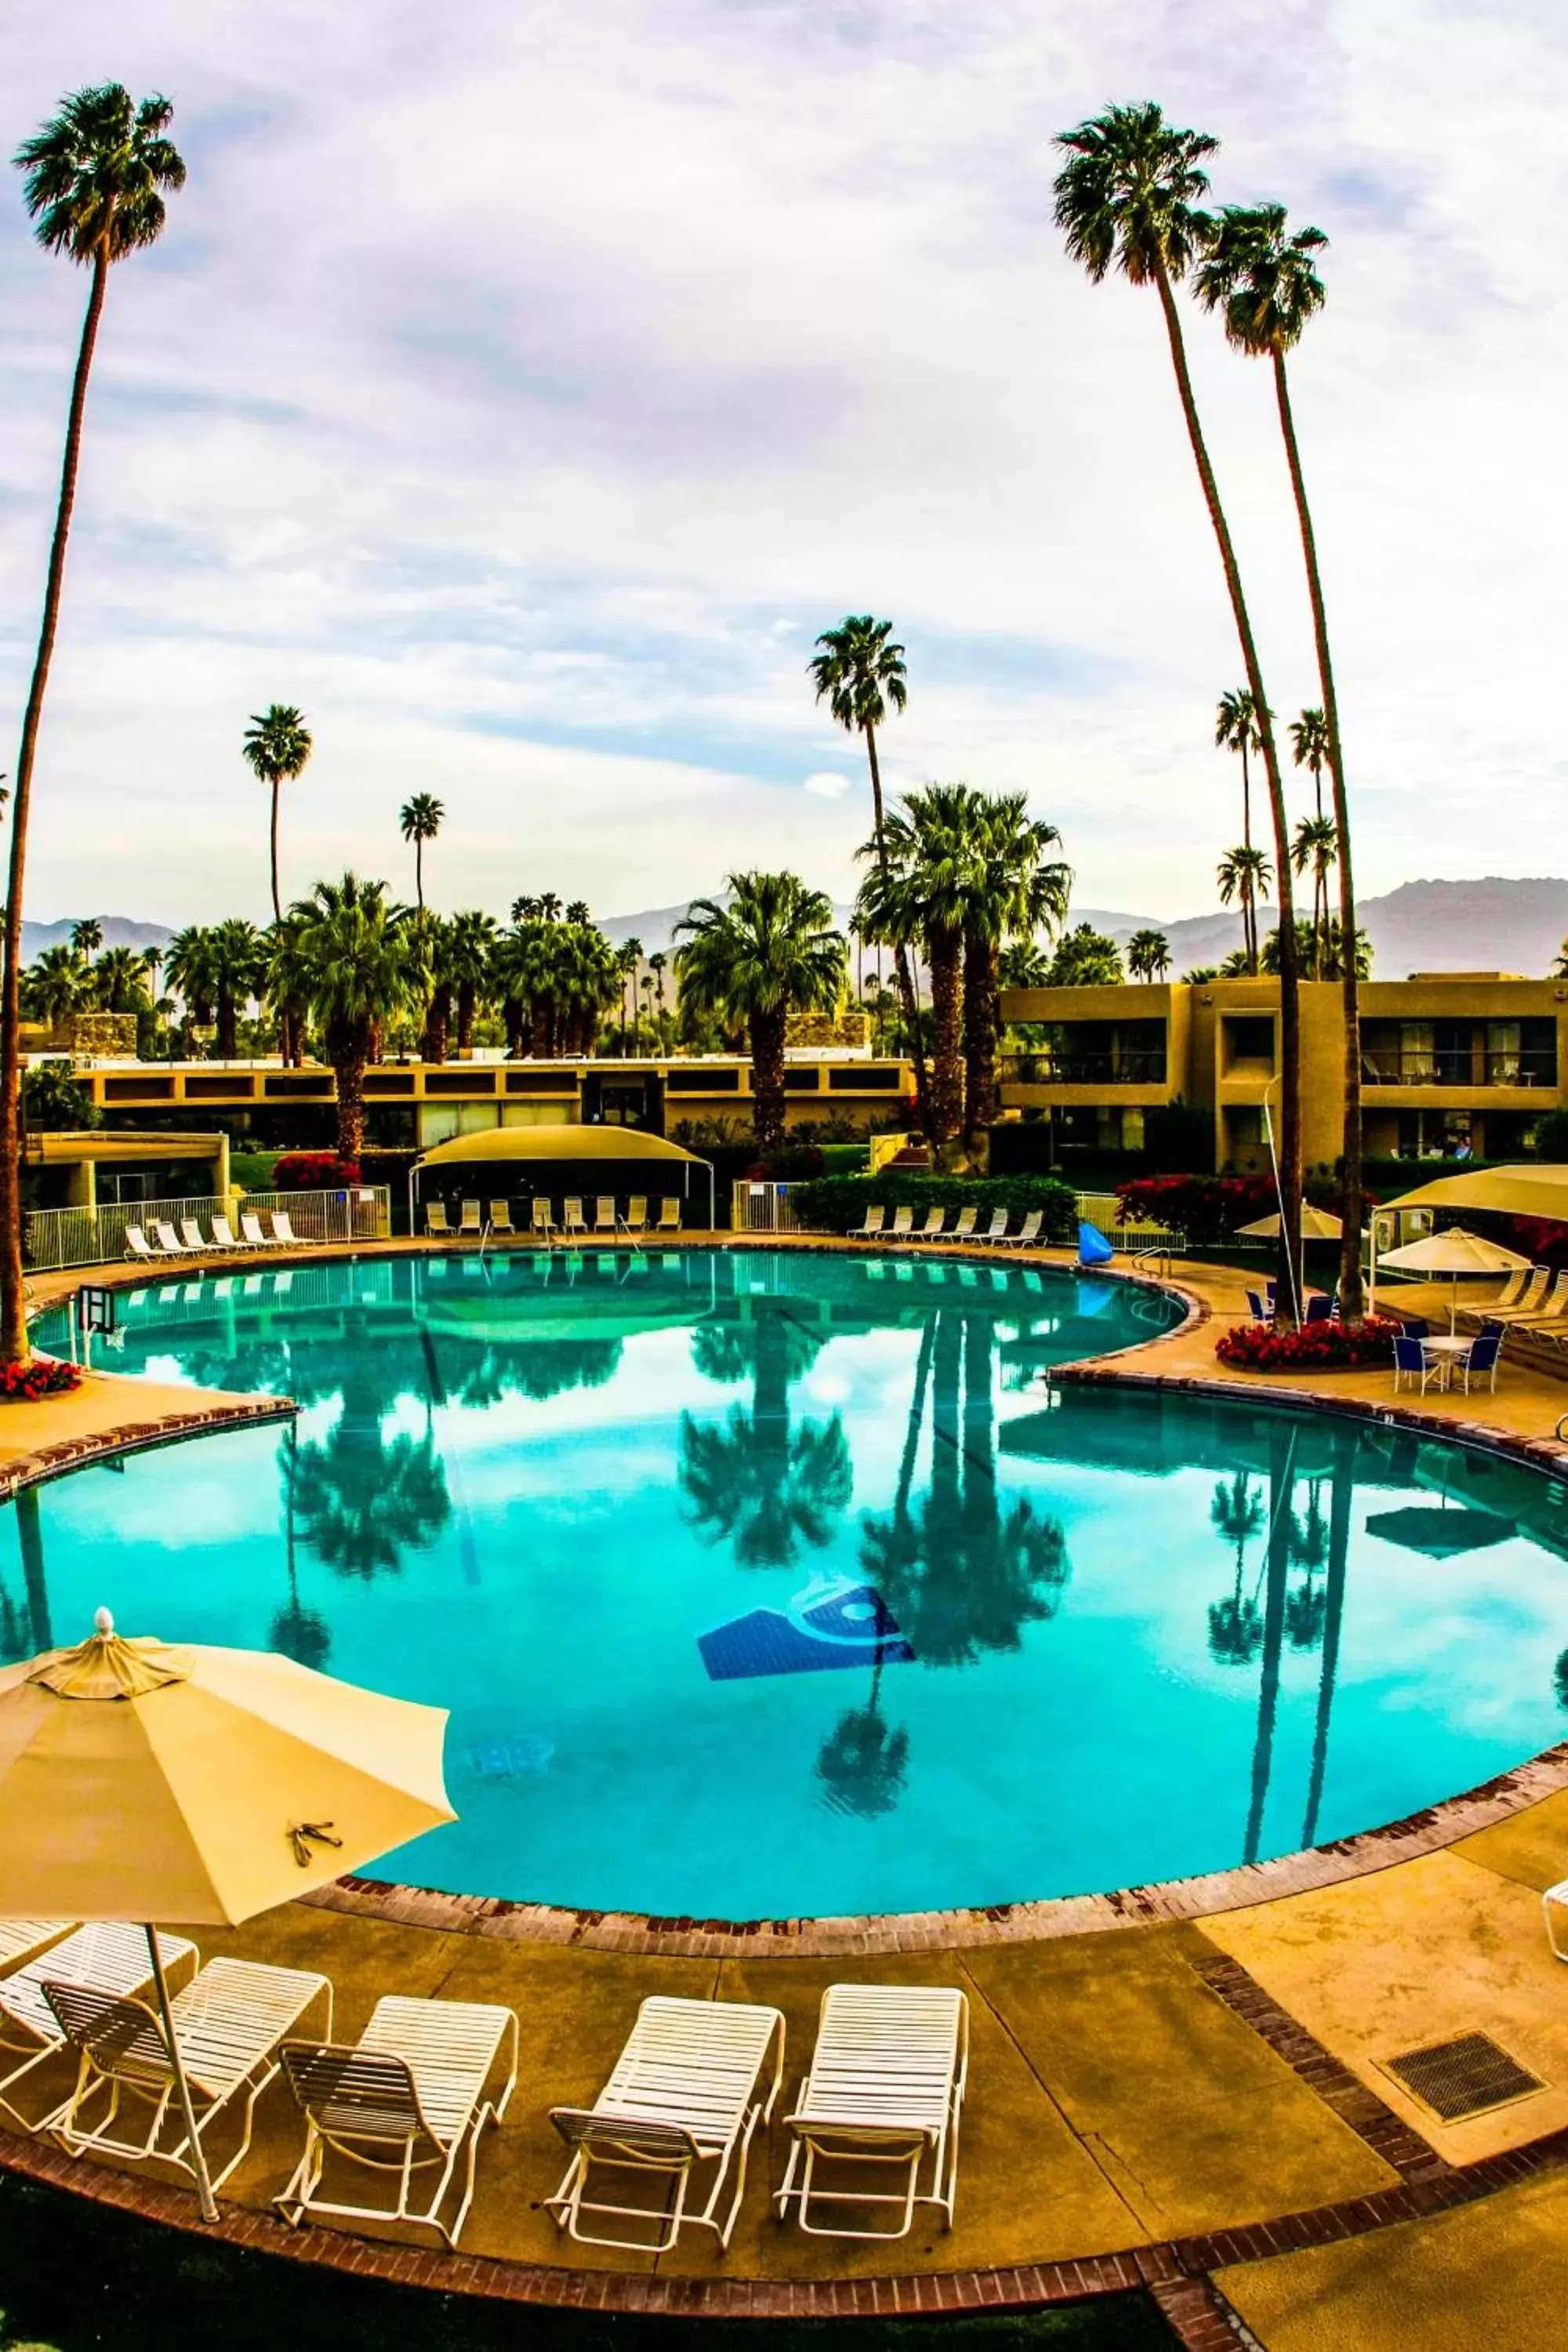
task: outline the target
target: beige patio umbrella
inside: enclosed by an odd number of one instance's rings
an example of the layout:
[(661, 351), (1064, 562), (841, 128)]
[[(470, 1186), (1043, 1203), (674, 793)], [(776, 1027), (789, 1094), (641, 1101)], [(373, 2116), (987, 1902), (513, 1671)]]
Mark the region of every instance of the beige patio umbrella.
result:
[(1451, 1276), (1450, 1332), (1455, 1329), (1458, 1282), (1462, 1276), (1495, 1276), (1529, 1267), (1531, 1259), (1463, 1228), (1428, 1234), (1378, 1256), (1377, 1268), (1391, 1267), (1404, 1271)]
[[(1303, 1201), (1301, 1205), (1300, 1230), (1302, 1238), (1308, 1240), (1325, 1240), (1339, 1239), (1342, 1232), (1342, 1219)], [(1268, 1239), (1279, 1239), (1282, 1220), (1279, 1212), (1237, 1229), (1240, 1235)]]
[(147, 1925), (151, 1968), (205, 2219), (216, 2213), (177, 2043), (153, 1922), (232, 1926), (315, 1887), (453, 1818), (441, 1775), (446, 1710), (388, 1698), (321, 1675), (275, 1654), (121, 1638), (107, 1610), (98, 1611), (95, 1633), (81, 1644), (0, 1669), (0, 1915), (135, 1921)]

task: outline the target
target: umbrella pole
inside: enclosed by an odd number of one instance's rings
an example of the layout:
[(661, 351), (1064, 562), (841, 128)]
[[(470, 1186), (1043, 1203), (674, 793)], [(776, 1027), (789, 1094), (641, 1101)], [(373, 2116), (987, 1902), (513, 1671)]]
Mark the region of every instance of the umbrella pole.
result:
[(150, 1922), (145, 1928), (151, 1958), (153, 1979), (189, 2143), (192, 2168), (195, 2178), (203, 2221), (212, 2223), (220, 2218), (211, 2186), (204, 2152), (198, 2136), (193, 2103), (174, 2021), (156, 1929)]

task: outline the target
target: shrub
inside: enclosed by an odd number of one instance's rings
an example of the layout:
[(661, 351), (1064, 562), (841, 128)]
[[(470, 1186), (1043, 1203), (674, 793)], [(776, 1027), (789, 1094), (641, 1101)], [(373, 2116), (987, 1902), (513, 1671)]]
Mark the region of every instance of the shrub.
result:
[(94, 1103), (91, 1089), (75, 1077), (68, 1058), (40, 1061), (26, 1071), (23, 1086), (23, 1107), (27, 1126), (34, 1130), (48, 1129), (73, 1132), (94, 1129), (102, 1125), (102, 1115)]
[(271, 1190), (281, 1192), (297, 1192), (340, 1189), (361, 1184), (363, 1175), (358, 1161), (341, 1160), (334, 1151), (305, 1151), (281, 1153), (273, 1163)]
[(1215, 1344), (1217, 1360), (1233, 1367), (1265, 1372), (1293, 1370), (1328, 1371), (1392, 1365), (1394, 1339), (1403, 1327), (1394, 1318), (1373, 1317), (1353, 1331), (1335, 1323), (1321, 1321), (1292, 1331), (1276, 1331), (1271, 1325), (1253, 1323), (1240, 1325), (1224, 1333)]
[(777, 1182), (796, 1183), (817, 1179), (825, 1173), (826, 1163), (823, 1150), (815, 1142), (785, 1139), (776, 1150), (754, 1163), (746, 1172), (752, 1177)]
[(81, 1374), (79, 1368), (69, 1362), (36, 1353), (26, 1366), (12, 1364), (0, 1366), (0, 1402), (34, 1402), (46, 1395), (68, 1393), (80, 1387)]
[[(1132, 1180), (1118, 1186), (1118, 1199), (1139, 1219), (1173, 1227), (1185, 1234), (1191, 1242), (1201, 1244), (1223, 1243), (1244, 1225), (1278, 1212), (1278, 1199), (1271, 1173), (1246, 1176), (1161, 1175)], [(1320, 1206), (1338, 1211), (1341, 1197), (1332, 1179), (1312, 1175), (1304, 1181), (1304, 1197)]]
[(1043, 1240), (1071, 1244), (1077, 1234), (1076, 1195), (1071, 1188), (1045, 1177), (975, 1178), (884, 1170), (876, 1174), (832, 1175), (794, 1186), (790, 1198), (797, 1217), (811, 1228), (840, 1234), (863, 1222), (868, 1207), (875, 1203), (891, 1209), (907, 1204), (917, 1211), (917, 1223), (924, 1212), (937, 1205), (950, 1211), (973, 1204), (984, 1221), (994, 1209), (1005, 1209), (1013, 1221), (1035, 1209), (1046, 1212)]

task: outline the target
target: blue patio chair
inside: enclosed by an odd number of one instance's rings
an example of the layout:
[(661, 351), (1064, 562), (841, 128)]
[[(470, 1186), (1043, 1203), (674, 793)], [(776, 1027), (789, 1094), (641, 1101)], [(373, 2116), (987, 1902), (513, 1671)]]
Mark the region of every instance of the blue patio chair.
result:
[(1254, 1322), (1266, 1323), (1272, 1319), (1272, 1304), (1267, 1307), (1259, 1294), (1252, 1290), (1247, 1290), (1247, 1297), (1249, 1313)]
[(1489, 1388), (1495, 1391), (1497, 1370), (1502, 1342), (1502, 1334), (1483, 1332), (1472, 1343), (1467, 1354), (1458, 1360), (1455, 1368), (1462, 1377), (1465, 1393), (1468, 1394), (1473, 1378), (1478, 1383), (1485, 1378)]
[(1396, 1394), (1406, 1381), (1416, 1381), (1423, 1393), (1430, 1383), (1440, 1379), (1443, 1364), (1437, 1360), (1429, 1360), (1421, 1339), (1402, 1335), (1394, 1339), (1394, 1388)]
[(1337, 1313), (1337, 1301), (1326, 1295), (1317, 1294), (1309, 1297), (1306, 1303), (1305, 1323), (1310, 1326), (1319, 1322), (1332, 1320)]
[(1423, 1339), (1430, 1336), (1430, 1323), (1420, 1316), (1410, 1315), (1398, 1318), (1401, 1322), (1403, 1330), (1407, 1337), (1417, 1339)]

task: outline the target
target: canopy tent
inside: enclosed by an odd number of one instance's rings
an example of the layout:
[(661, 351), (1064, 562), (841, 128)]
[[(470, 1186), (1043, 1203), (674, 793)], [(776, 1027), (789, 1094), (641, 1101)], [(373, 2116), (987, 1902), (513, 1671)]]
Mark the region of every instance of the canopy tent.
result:
[(563, 1196), (610, 1193), (622, 1202), (633, 1195), (678, 1196), (688, 1204), (705, 1177), (710, 1230), (716, 1223), (713, 1166), (678, 1144), (644, 1130), (611, 1125), (563, 1123), (493, 1127), (458, 1136), (429, 1150), (415, 1163), (410, 1175), (411, 1221), (416, 1223), (417, 1203), (437, 1197), (449, 1204), (463, 1197), (561, 1200)]
[(1568, 1223), (1568, 1164), (1533, 1162), (1507, 1164), (1441, 1178), (1381, 1205), (1389, 1212), (1419, 1208), (1463, 1210), (1526, 1215)]

